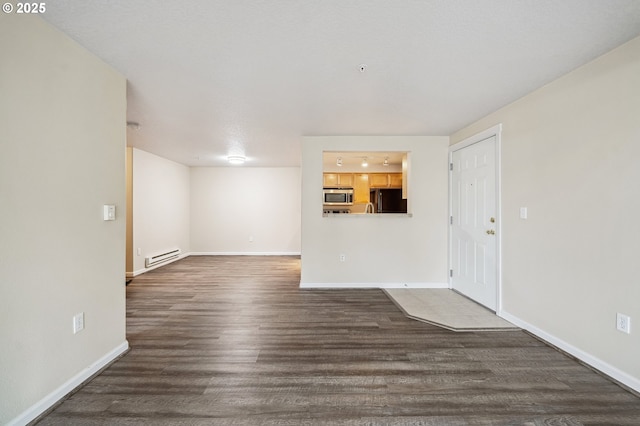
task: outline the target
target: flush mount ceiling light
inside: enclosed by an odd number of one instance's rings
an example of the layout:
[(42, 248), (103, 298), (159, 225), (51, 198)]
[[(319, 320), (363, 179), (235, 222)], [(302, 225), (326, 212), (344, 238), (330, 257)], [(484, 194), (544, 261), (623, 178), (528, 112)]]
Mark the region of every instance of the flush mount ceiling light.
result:
[(363, 167), (368, 167), (367, 157), (364, 157), (362, 162), (361, 165)]
[(243, 156), (235, 155), (231, 155), (227, 157), (227, 161), (231, 164), (236, 165), (244, 164), (246, 160), (247, 159)]
[(342, 167), (342, 158), (340, 157), (339, 156), (336, 160), (336, 166), (341, 167)]

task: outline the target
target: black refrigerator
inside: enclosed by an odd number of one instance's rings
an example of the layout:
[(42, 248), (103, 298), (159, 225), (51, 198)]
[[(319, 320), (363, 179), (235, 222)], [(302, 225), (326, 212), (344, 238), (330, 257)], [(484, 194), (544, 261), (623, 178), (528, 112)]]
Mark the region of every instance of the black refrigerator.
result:
[(370, 192), (370, 201), (374, 206), (374, 211), (377, 213), (407, 213), (407, 200), (402, 198), (402, 189), (390, 188), (384, 188), (380, 189), (372, 189)]

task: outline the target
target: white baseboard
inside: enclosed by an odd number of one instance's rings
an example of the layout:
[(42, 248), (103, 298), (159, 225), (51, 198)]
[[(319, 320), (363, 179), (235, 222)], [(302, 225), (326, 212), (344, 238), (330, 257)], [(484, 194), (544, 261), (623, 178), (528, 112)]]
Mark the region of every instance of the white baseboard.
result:
[(164, 266), (192, 255), (192, 253), (182, 253), (177, 257), (169, 260), (160, 264), (155, 265), (150, 267), (141, 269), (131, 272), (126, 272), (126, 278), (133, 278), (144, 273), (158, 268)]
[(191, 252), (190, 255), (195, 256), (299, 256), (302, 254), (299, 252)]
[(567, 353), (575, 357), (581, 361), (635, 391), (640, 393), (640, 379), (634, 377), (598, 358), (574, 346), (515, 316), (504, 311), (500, 311), (499, 316), (519, 327), (531, 333)]
[(128, 350), (129, 345), (127, 340), (103, 356), (94, 363), (70, 379), (58, 388), (45, 397), (8, 423), (9, 426), (20, 426), (25, 425), (32, 421), (45, 412), (68, 394), (111, 362)]
[(341, 288), (345, 289), (362, 288), (391, 289), (398, 289), (402, 288), (411, 289), (434, 289), (449, 288), (449, 283), (306, 283), (300, 282), (300, 288), (331, 289), (336, 289)]

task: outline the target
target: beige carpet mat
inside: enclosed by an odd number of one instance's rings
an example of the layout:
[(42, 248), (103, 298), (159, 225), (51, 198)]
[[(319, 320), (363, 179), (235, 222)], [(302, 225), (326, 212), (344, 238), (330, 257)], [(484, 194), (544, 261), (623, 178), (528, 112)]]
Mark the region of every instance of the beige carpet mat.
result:
[(463, 296), (449, 289), (385, 289), (384, 291), (395, 304), (410, 318), (422, 321), (454, 331), (485, 331), (516, 330), (520, 328), (499, 317), (495, 313)]

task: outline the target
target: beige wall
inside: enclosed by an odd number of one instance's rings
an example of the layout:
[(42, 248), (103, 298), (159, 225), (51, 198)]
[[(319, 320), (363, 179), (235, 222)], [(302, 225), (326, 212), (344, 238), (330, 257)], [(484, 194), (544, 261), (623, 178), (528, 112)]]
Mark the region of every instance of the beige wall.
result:
[(300, 254), (300, 169), (288, 167), (283, 168), (209, 167), (193, 167), (191, 171), (191, 251), (197, 254)]
[[(304, 137), (302, 144), (302, 285), (361, 286), (390, 286), (394, 285), (425, 286), (447, 286), (447, 221), (448, 137), (408, 136), (385, 136), (381, 137), (361, 136), (332, 137)], [(412, 217), (404, 215), (351, 215), (328, 217), (322, 217), (322, 151), (410, 151), (410, 174), (408, 204)], [(339, 254), (345, 254), (346, 262), (339, 262)]]
[[(505, 313), (520, 320), (521, 324), (559, 342), (588, 361), (640, 390), (640, 281), (640, 221), (638, 217), (640, 210), (640, 37), (630, 42), (454, 134), (450, 141), (454, 143), (498, 123), (502, 123), (502, 189), (503, 305)], [(632, 316), (632, 334), (623, 334), (615, 329), (617, 311)], [(528, 207), (529, 218), (525, 221), (519, 218), (519, 207)]]
[(133, 224), (132, 235), (132, 248), (133, 270), (127, 270), (128, 275), (137, 274), (145, 271), (145, 257), (159, 254), (177, 248), (181, 249), (183, 253), (190, 253), (190, 230), (190, 172), (188, 167), (138, 149), (132, 148), (131, 153), (132, 157), (132, 220)]
[[(25, 422), (59, 398), (96, 365), (104, 364), (127, 348), (125, 337), (125, 293), (124, 276), (125, 254), (125, 161), (126, 83), (123, 77), (38, 17), (2, 13), (0, 17), (0, 351), (0, 424)], [(72, 317), (81, 312), (85, 313), (85, 330), (73, 335)], [(117, 221), (103, 221), (103, 204), (116, 204)]]
[[(127, 269), (128, 276), (146, 272), (144, 261), (146, 256), (160, 253), (173, 248), (180, 248), (184, 255), (190, 254), (300, 254), (300, 168), (294, 168), (197, 167), (191, 168), (135, 148), (129, 148), (132, 167), (130, 175), (132, 199), (131, 262), (133, 269)], [(281, 198), (273, 199), (274, 192)]]

